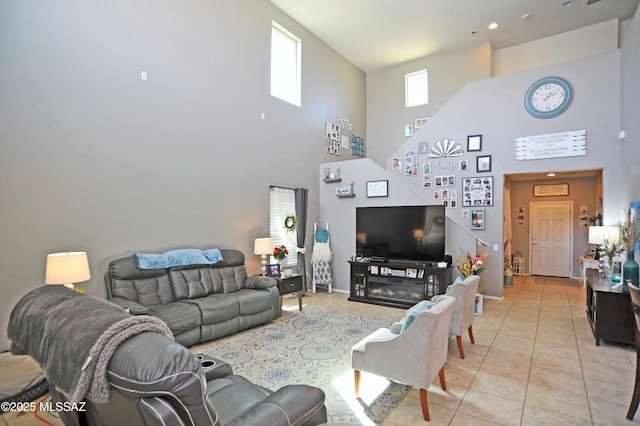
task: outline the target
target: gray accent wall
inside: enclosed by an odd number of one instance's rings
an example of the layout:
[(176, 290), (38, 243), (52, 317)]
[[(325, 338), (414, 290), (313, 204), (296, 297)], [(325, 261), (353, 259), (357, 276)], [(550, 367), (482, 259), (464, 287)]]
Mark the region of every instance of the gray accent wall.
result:
[[(423, 189), (422, 166), (423, 162), (432, 162), (432, 176), (455, 174), (459, 206), (448, 210), (447, 241), (447, 252), (454, 256), (462, 249), (471, 253), (475, 252), (474, 242), (467, 238), (469, 223), (462, 218), (462, 178), (492, 176), (494, 180), (493, 206), (486, 206), (486, 229), (471, 232), (490, 246), (486, 269), (481, 276), (481, 285), (487, 296), (502, 298), (504, 244), (503, 221), (504, 175), (565, 170), (602, 170), (603, 216), (613, 223), (618, 222), (626, 202), (620, 189), (627, 175), (620, 167), (624, 147), (617, 139), (620, 128), (620, 50), (610, 52), (580, 58), (543, 67), (481, 80), (468, 83), (444, 104), (426, 125), (391, 153), (382, 168), (394, 186), (389, 189), (390, 196), (381, 203), (394, 205), (417, 204), (416, 197), (424, 204), (441, 203), (433, 197), (433, 189)], [(524, 108), (523, 97), (530, 85), (542, 76), (560, 75), (569, 80), (575, 89), (574, 100), (569, 109), (554, 119), (541, 120), (531, 117)], [(521, 161), (515, 158), (515, 142), (518, 137), (556, 133), (586, 129), (587, 141), (586, 155), (580, 156)], [(392, 171), (391, 157), (404, 157), (406, 150), (417, 150), (420, 142), (427, 141), (429, 146), (444, 138), (454, 139), (464, 147), (465, 154), (461, 157), (430, 159), (425, 155), (420, 155), (418, 176), (406, 176), (403, 170)], [(321, 197), (326, 194), (329, 207), (325, 207), (325, 199), (321, 198), (321, 220), (352, 222), (355, 215), (355, 207), (381, 201), (364, 198), (364, 193), (351, 200), (337, 199), (328, 191), (320, 191)], [(350, 175), (360, 177), (355, 183), (360, 188), (367, 180), (381, 179), (380, 174), (370, 177), (360, 171), (360, 166), (367, 170), (371, 167), (363, 162), (361, 166), (356, 162), (348, 168), (343, 167), (343, 178), (351, 181)], [(336, 288), (346, 290), (349, 276), (345, 258), (336, 258)], [(337, 235), (332, 232), (332, 245), (354, 247), (355, 222), (352, 229), (345, 229)], [(488, 173), (476, 173), (476, 155), (492, 155), (492, 170)], [(483, 135), (481, 152), (466, 152), (467, 135)], [(462, 158), (469, 160), (470, 170), (459, 171), (459, 162)], [(573, 255), (580, 255), (585, 248), (576, 246)], [(397, 67), (396, 77), (404, 76), (404, 69)], [(397, 190), (398, 186), (410, 189), (409, 193)]]
[[(254, 238), (268, 236), (269, 185), (309, 188), (309, 236), (318, 210), (317, 170), (320, 163), (340, 158), (325, 153), (325, 121), (335, 121), (337, 113), (350, 118), (356, 134), (365, 135), (365, 74), (266, 0), (176, 2), (164, 0), (126, 2), (61, 0), (54, 2), (26, 0), (0, 2), (0, 295), (0, 330), (5, 330), (12, 306), (28, 291), (44, 283), (45, 259), (49, 252), (87, 250), (93, 279), (85, 283), (88, 294), (106, 297), (103, 275), (110, 260), (140, 252), (156, 252), (183, 247), (240, 249), (246, 256), (249, 273), (259, 271), (259, 257), (252, 255)], [(275, 20), (302, 39), (302, 105), (301, 109), (269, 96), (271, 20)], [(0, 351), (8, 348), (4, 331), (0, 333)], [(148, 72), (148, 81), (140, 80), (140, 70)]]

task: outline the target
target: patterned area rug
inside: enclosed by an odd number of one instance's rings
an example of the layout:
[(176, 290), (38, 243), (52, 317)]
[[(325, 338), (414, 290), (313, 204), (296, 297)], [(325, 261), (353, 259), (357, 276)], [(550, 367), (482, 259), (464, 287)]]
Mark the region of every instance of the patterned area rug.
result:
[(391, 322), (382, 320), (315, 308), (297, 314), (292, 318), (258, 327), (215, 341), (190, 348), (194, 353), (202, 353), (225, 361), (232, 365), (234, 373), (244, 376), (256, 384), (275, 390), (287, 384), (303, 383), (317, 386), (325, 392), (328, 422), (341, 422), (368, 425), (381, 424), (407, 393), (411, 387), (373, 376), (363, 376), (361, 387), (361, 399), (354, 398), (353, 371), (350, 367), (350, 351), (352, 346), (364, 337), (381, 327), (388, 327)]

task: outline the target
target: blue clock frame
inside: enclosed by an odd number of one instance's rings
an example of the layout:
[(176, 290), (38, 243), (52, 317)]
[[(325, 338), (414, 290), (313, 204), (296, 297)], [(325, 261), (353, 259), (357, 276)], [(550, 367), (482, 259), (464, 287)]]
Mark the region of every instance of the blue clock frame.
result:
[[(561, 77), (553, 76), (542, 78), (533, 83), (526, 92), (524, 98), (524, 105), (527, 112), (533, 117), (541, 119), (546, 119), (555, 117), (563, 113), (571, 105), (574, 95), (573, 87), (571, 85), (567, 80)], [(533, 107), (532, 100), (533, 93), (541, 86), (550, 83), (557, 84), (563, 88), (565, 92), (565, 97), (562, 103), (556, 108), (550, 111), (540, 111)]]

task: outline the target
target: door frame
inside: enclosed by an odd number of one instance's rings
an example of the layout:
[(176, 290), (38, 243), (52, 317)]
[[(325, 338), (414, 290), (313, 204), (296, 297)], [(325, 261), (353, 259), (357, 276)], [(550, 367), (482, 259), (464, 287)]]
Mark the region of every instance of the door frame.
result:
[[(569, 204), (570, 211), (569, 212), (569, 242), (568, 246), (569, 250), (569, 260), (573, 258), (574, 227), (574, 200), (567, 200), (565, 201), (530, 201), (529, 210), (531, 213), (531, 222), (529, 227), (528, 246), (529, 244), (528, 265), (529, 274), (533, 276), (532, 263), (532, 256), (533, 252), (532, 245), (533, 219), (533, 209), (534, 205), (564, 204)], [(570, 261), (569, 279), (574, 276), (574, 262)]]

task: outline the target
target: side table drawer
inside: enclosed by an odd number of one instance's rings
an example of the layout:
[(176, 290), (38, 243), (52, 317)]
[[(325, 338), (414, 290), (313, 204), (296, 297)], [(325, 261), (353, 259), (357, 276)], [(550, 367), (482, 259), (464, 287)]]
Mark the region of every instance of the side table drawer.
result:
[(298, 292), (302, 290), (302, 276), (296, 276), (294, 277), (287, 277), (278, 279), (278, 288), (281, 295), (294, 292)]

